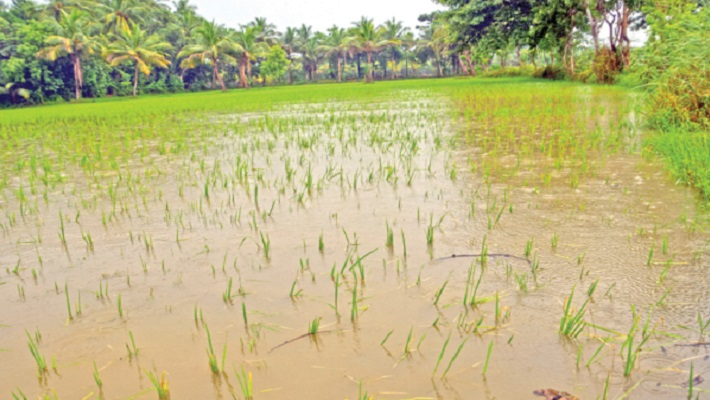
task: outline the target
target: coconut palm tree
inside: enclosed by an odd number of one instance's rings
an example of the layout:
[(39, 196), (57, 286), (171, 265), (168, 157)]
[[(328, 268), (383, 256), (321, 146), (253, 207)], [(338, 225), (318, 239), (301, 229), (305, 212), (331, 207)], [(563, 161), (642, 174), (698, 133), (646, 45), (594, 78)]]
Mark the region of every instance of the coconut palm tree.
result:
[(434, 55), (439, 78), (443, 76), (443, 72), (441, 64), (441, 61), (449, 47), (451, 39), (451, 34), (449, 28), (444, 22), (435, 21), (426, 28), (422, 37), (421, 44), (431, 49)]
[(256, 28), (258, 33), (257, 37), (259, 41), (265, 42), (269, 44), (270, 46), (275, 44), (277, 41), (277, 37), (276, 26), (268, 22), (266, 18), (256, 17), (253, 21), (246, 25)]
[(323, 52), (325, 57), (336, 56), (336, 63), (337, 73), (336, 72), (337, 82), (342, 82), (342, 63), (346, 58), (352, 47), (348, 33), (345, 29), (334, 26), (328, 30), (328, 35), (323, 44), (318, 48)]
[(82, 3), (78, 1), (68, 0), (50, 0), (44, 7), (43, 13), (43, 17), (49, 17), (59, 21), (62, 15), (69, 13), (73, 7), (82, 8)]
[(386, 42), (386, 46), (390, 52), (390, 57), (392, 64), (392, 79), (397, 79), (395, 66), (397, 53), (401, 51), (400, 47), (401, 47), (404, 35), (408, 32), (408, 28), (404, 27), (402, 22), (393, 18), (390, 20), (386, 21), (382, 28), (382, 34), (383, 38)]
[(362, 17), (360, 21), (353, 23), (354, 27), (353, 31), (354, 35), (350, 42), (361, 51), (366, 53), (368, 65), (370, 66), (366, 77), (367, 82), (369, 83), (373, 81), (374, 60), (372, 56), (374, 52), (380, 51), (388, 42), (382, 40), (382, 30), (375, 27), (373, 20), (365, 17)]
[(138, 0), (99, 0), (98, 7), (99, 16), (105, 20), (104, 33), (111, 32), (117, 34), (121, 31), (129, 31), (132, 25), (143, 22), (141, 15), (148, 13), (148, 10), (144, 3)]
[(190, 4), (190, 0), (178, 0), (176, 1), (172, 1), (173, 6), (175, 9), (175, 13), (179, 15), (184, 15), (190, 13), (196, 15), (197, 9), (196, 5)]
[(96, 38), (91, 34), (95, 31), (95, 27), (88, 18), (86, 13), (77, 9), (73, 9), (70, 14), (62, 14), (59, 21), (51, 21), (55, 34), (48, 37), (45, 42), (46, 47), (39, 51), (37, 56), (54, 62), (59, 57), (68, 55), (74, 70), (75, 86), (75, 97), (80, 100), (83, 83), (83, 73), (81, 63), (82, 57), (92, 54), (99, 48), (99, 44)]
[(258, 56), (268, 51), (269, 47), (265, 42), (260, 42), (259, 39), (260, 30), (255, 26), (245, 26), (235, 34), (233, 40), (235, 49), (238, 54), (240, 77), (240, 83), (243, 88), (249, 88), (248, 78), (251, 74), (251, 62), (257, 59)]
[(220, 73), (220, 66), (224, 64), (235, 64), (237, 55), (237, 48), (225, 29), (214, 22), (204, 21), (201, 27), (195, 29), (195, 33), (196, 43), (188, 45), (178, 54), (178, 58), (187, 57), (181, 62), (181, 67), (187, 69), (194, 68), (199, 65), (205, 64), (212, 65), (213, 71), (213, 87), (216, 86), (214, 81), (218, 81), (223, 91), (226, 91), (226, 87)]
[(285, 52), (289, 61), (288, 72), (289, 70), (289, 79), (290, 85), (294, 83), (292, 66), (293, 64), (293, 54), (296, 50), (297, 42), (297, 32), (296, 28), (291, 27), (287, 27), (286, 30), (281, 37), (281, 44), (282, 48)]
[(134, 77), (133, 96), (137, 96), (137, 90), (139, 75), (139, 71), (148, 76), (151, 72), (151, 67), (166, 68), (170, 65), (170, 61), (166, 57), (166, 51), (173, 47), (167, 42), (161, 41), (160, 37), (156, 35), (149, 35), (138, 26), (140, 25), (134, 24), (130, 31), (121, 31), (114, 40), (103, 52), (103, 56), (111, 66), (132, 63), (134, 66)]

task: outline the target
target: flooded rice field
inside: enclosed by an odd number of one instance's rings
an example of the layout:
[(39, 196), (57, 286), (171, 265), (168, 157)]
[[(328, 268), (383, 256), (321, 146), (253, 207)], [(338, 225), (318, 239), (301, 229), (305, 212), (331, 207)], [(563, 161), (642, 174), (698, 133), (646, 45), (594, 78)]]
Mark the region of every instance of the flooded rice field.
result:
[[(511, 80), (445, 80), (406, 85), (377, 83), (362, 97), (339, 94), (356, 86), (338, 86), (308, 97), (308, 86), (296, 101), (276, 101), (236, 112), (200, 110), (117, 125), (95, 118), (79, 140), (66, 139), (82, 117), (58, 124), (52, 142), (40, 134), (17, 137), (4, 149), (0, 206), (0, 398), (72, 399), (536, 399), (535, 391), (555, 389), (580, 399), (678, 399), (710, 392), (710, 351), (705, 345), (710, 326), (710, 217), (693, 189), (676, 186), (658, 161), (644, 154), (642, 122), (635, 95), (621, 89)], [(246, 103), (269, 92), (255, 90), (234, 100)]]

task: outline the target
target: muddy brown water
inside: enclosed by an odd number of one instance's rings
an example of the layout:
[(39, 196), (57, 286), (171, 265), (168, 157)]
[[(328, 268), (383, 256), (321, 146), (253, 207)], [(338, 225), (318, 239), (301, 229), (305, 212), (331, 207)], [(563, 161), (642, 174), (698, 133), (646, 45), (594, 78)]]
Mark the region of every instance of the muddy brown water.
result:
[[(676, 399), (685, 396), (690, 362), (698, 376), (710, 373), (707, 348), (683, 345), (704, 341), (696, 330), (698, 313), (709, 319), (707, 217), (692, 190), (676, 186), (660, 165), (638, 155), (636, 135), (611, 154), (589, 153), (594, 174), (583, 174), (570, 186), (575, 167), (548, 169), (555, 161), (538, 154), (522, 158), (523, 167), (511, 174), (521, 149), (494, 152), (480, 140), (492, 134), (485, 123), (470, 125), (455, 111), (456, 105), (426, 92), (401, 92), (402, 101), (387, 98), (378, 103), (287, 105), (269, 115), (272, 126), (259, 114), (207, 117), (219, 124), (213, 140), (189, 155), (152, 158), (132, 165), (132, 180), (105, 174), (98, 183), (79, 171), (68, 171), (68, 179), (49, 194), (49, 201), (31, 197), (35, 210), (24, 217), (14, 193), (25, 177), (16, 177), (0, 203), (5, 219), (0, 244), (0, 398), (20, 389), (30, 398), (55, 392), (60, 399), (99, 398), (93, 375), (95, 361), (106, 399), (157, 399), (145, 371), (165, 372), (173, 399), (223, 399), (243, 397), (234, 370), (252, 373), (255, 399), (353, 399), (366, 392), (375, 399), (533, 399), (532, 390), (548, 387), (567, 391), (585, 400), (600, 397), (609, 379), (609, 398)], [(558, 330), (565, 299), (576, 286), (574, 307), (581, 306), (590, 285), (599, 279), (584, 319), (590, 324), (576, 340), (563, 337)], [(643, 347), (631, 377), (624, 377), (623, 341), (632, 323), (632, 306), (655, 333)], [(525, 257), (526, 244), (532, 239), (531, 259), (540, 260), (536, 280), (527, 261), (489, 257), (484, 268), (476, 258), (443, 258), (452, 254), (480, 254), (484, 240), (489, 252)], [(474, 307), (462, 305), (470, 266), (483, 276), (476, 295), (490, 300)], [(24, 330), (42, 333), (38, 346), (50, 369), (39, 379)], [(595, 105), (627, 101), (622, 95), (611, 100), (580, 89), (578, 98)], [(632, 116), (604, 113), (576, 116), (603, 125)], [(213, 374), (208, 365), (207, 324), (216, 357), (225, 374)], [(309, 322), (321, 317), (320, 333), (276, 347), (306, 333)], [(333, 273), (342, 267), (336, 312)], [(58, 237), (60, 211), (65, 221), (66, 249)], [(139, 355), (128, 357), (129, 331), (133, 334)], [(436, 374), (432, 374), (447, 337), (451, 338)], [(357, 317), (351, 318), (353, 288), (357, 287)], [(435, 224), (433, 246), (427, 246), (426, 230)], [(386, 225), (393, 231), (394, 248), (386, 246)], [(458, 347), (465, 342), (445, 378), (441, 378)], [(75, 318), (68, 321), (65, 283)], [(490, 343), (494, 343), (485, 378), (482, 374)], [(500, 322), (495, 322), (495, 293), (499, 296)], [(112, 202), (107, 187), (116, 184), (117, 200)], [(231, 278), (233, 285), (231, 301), (223, 299)], [(232, 128), (237, 122), (250, 127), (235, 134)], [(93, 252), (81, 237), (92, 234)], [(271, 243), (267, 258), (261, 236)], [(448, 280), (436, 306), (433, 298)], [(108, 295), (98, 296), (99, 286), (108, 287)], [(364, 277), (355, 259), (374, 251), (360, 262)], [(81, 315), (75, 315), (81, 293)], [(118, 316), (119, 294), (124, 316)]]

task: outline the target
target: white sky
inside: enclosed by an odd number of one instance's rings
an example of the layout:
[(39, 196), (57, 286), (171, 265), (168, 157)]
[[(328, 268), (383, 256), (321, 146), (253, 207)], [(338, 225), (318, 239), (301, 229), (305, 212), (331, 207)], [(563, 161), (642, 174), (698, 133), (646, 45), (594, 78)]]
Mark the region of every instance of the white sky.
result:
[(278, 30), (282, 31), (289, 26), (299, 26), (303, 23), (313, 26), (314, 30), (324, 31), (335, 24), (342, 27), (348, 27), (363, 15), (374, 19), (376, 24), (382, 23), (386, 20), (395, 17), (413, 30), (418, 23), (417, 19), (420, 14), (428, 13), (438, 9), (444, 9), (430, 0), (191, 0), (191, 3), (198, 7), (198, 13), (208, 19), (212, 19), (231, 28), (249, 22), (256, 17), (266, 17), (269, 22), (275, 24)]

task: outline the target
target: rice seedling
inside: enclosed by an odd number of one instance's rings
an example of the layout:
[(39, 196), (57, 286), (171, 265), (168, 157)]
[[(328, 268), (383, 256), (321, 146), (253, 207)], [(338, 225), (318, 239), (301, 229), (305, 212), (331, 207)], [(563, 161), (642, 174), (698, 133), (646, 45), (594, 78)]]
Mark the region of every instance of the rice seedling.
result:
[(487, 374), (487, 372), (492, 352), (494, 344), (494, 343), (495, 342), (491, 341), (488, 347), (487, 354), (483, 369), (482, 374), (485, 377)]
[(158, 395), (158, 400), (170, 400), (170, 392), (168, 383), (165, 377), (165, 372), (162, 373), (158, 380), (157, 374), (146, 370), (144, 370), (154, 389)]
[(308, 334), (311, 335), (315, 335), (317, 334), (319, 329), (320, 323), (322, 319), (323, 318), (319, 317), (311, 321), (308, 326)]
[(37, 346), (37, 342), (31, 336), (28, 331), (25, 331), (29, 341), (28, 344), (29, 349), (32, 356), (35, 361), (37, 368), (39, 378), (48, 372), (46, 361), (44, 356), (40, 354), (39, 350)]
[(68, 285), (69, 284), (65, 283), (64, 293), (65, 293), (67, 309), (68, 317), (69, 320), (73, 320), (72, 310), (71, 307), (71, 303), (69, 298)]
[(555, 232), (554, 231), (551, 241), (551, 245), (553, 250), (555, 250), (558, 248), (559, 240), (559, 235)]
[(103, 382), (101, 378), (95, 361), (94, 360), (93, 367), (94, 365), (93, 377), (99, 391), (99, 399), (103, 398), (102, 392), (103, 386)]
[(124, 316), (122, 304), (122, 298), (120, 293), (117, 298), (117, 307), (120, 319), (121, 317), (121, 320)]
[(248, 328), (249, 325), (248, 322), (247, 312), (245, 303), (242, 303), (242, 314), (245, 327), (246, 328)]
[(411, 327), (405, 343), (404, 349), (404, 353), (405, 355), (409, 355), (411, 353), (410, 344), (412, 337), (413, 331), (413, 327)]
[(429, 224), (426, 229), (426, 242), (428, 246), (432, 246), (434, 241), (434, 231), (435, 229), (433, 223), (433, 215), (431, 215)]
[(585, 300), (582, 306), (577, 310), (572, 309), (572, 304), (574, 295), (575, 287), (573, 287), (571, 292), (564, 304), (563, 311), (563, 315), (560, 322), (559, 332), (565, 336), (571, 338), (577, 338), (586, 325), (584, 318), (586, 311), (586, 307), (589, 299)]
[(264, 257), (268, 260), (270, 259), (270, 255), (271, 241), (268, 234), (265, 237), (263, 233), (264, 232), (260, 232), (260, 236), (263, 252), (264, 250)]
[(355, 321), (358, 317), (358, 311), (357, 288), (357, 284), (355, 283), (353, 287), (352, 295), (351, 308), (351, 321)]
[(650, 249), (649, 252), (647, 262), (646, 264), (647, 266), (651, 266), (652, 264), (654, 249), (654, 245), (652, 244)]
[(206, 323), (204, 326), (208, 341), (208, 345), (207, 352), (209, 361), (209, 365), (211, 370), (214, 374), (219, 374), (220, 370), (214, 350), (212, 342), (211, 335), (209, 328)]
[(233, 296), (232, 293), (233, 280), (230, 276), (228, 283), (227, 289), (226, 290), (223, 294), (223, 302), (227, 304), (231, 304)]
[(234, 367), (234, 371), (238, 381), (244, 400), (253, 400), (253, 381), (251, 372), (247, 373), (242, 367), (241, 371), (241, 375)]
[(386, 248), (387, 248), (391, 250), (394, 248), (394, 235), (393, 230), (387, 221), (386, 224)]
[[(433, 377), (436, 373), (439, 367), (442, 360), (451, 337), (451, 333), (450, 332), (442, 347), (442, 349), (437, 359), (437, 362), (433, 371), (432, 375)], [(437, 320), (433, 325), (436, 326), (436, 322), (438, 321), (438, 317)]]
[(131, 359), (138, 356), (139, 350), (136, 345), (132, 331), (129, 331), (130, 344), (129, 346), (129, 343), (124, 344), (126, 345), (127, 352), (129, 359)]
[(440, 298), (449, 282), (448, 278), (441, 287), (435, 292), (434, 299), (434, 305), (437, 306), (440, 299)]
[(526, 242), (525, 250), (524, 251), (525, 257), (529, 259), (530, 256), (532, 252), (534, 241), (534, 239), (531, 239)]
[(391, 336), (393, 334), (394, 330), (394, 329), (389, 331), (379, 345), (384, 346), (385, 344)]
[(468, 338), (467, 338), (462, 341), (462, 342), (452, 357), (443, 374), (441, 378), (444, 379), (448, 373), (454, 362), (458, 357), (464, 346), (468, 340)]

